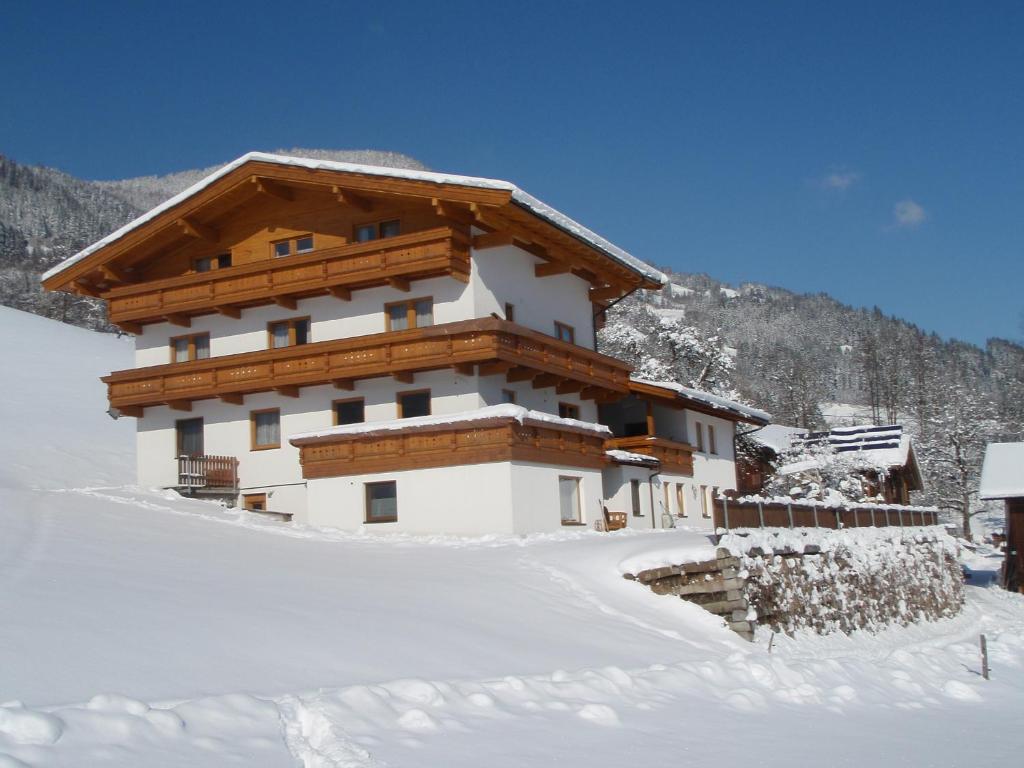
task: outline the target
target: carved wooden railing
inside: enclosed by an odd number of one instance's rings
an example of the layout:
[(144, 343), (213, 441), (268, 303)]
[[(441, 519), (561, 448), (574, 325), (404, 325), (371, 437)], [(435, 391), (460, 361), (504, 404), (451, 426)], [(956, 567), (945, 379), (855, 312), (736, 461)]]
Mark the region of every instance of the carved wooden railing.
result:
[(301, 297), (327, 293), (331, 290), (350, 290), (386, 285), (391, 280), (409, 280), (451, 275), (465, 281), (470, 273), (468, 233), (449, 227), (441, 227), (389, 238), (316, 250), (306, 254), (268, 260), (115, 288), (103, 294), (112, 324), (158, 322), (170, 315), (190, 315), (215, 312), (218, 307), (236, 308), (269, 303), (276, 297)]
[(662, 472), (693, 476), (693, 447), (687, 444), (655, 436), (640, 435), (642, 436), (611, 438), (606, 441), (606, 450), (620, 450), (652, 456), (660, 461)]
[(178, 487), (193, 489), (222, 490), (238, 491), (238, 458), (227, 456), (204, 455), (192, 456), (183, 455), (178, 457)]
[(503, 320), (484, 318), (428, 327), (210, 358), (202, 360), (119, 371), (104, 377), (111, 406), (131, 416), (137, 408), (158, 405), (333, 383), (349, 389), (353, 380), (480, 364), (482, 374), (503, 372), (511, 367), (525, 379), (546, 374), (550, 378), (547, 387), (563, 381), (576, 382), (584, 397), (627, 392), (630, 367), (626, 363)]
[(927, 508), (882, 504), (834, 507), (819, 503), (795, 501), (789, 503), (770, 500), (757, 501), (745, 498), (715, 498), (713, 503), (714, 525), (716, 529), (782, 527), (780, 528), (809, 527), (833, 528), (938, 525), (938, 510)]

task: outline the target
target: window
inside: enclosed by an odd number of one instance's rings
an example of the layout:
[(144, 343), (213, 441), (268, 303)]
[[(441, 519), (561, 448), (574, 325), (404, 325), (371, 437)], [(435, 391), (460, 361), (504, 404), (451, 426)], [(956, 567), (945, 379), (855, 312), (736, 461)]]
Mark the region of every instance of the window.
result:
[(428, 297), (385, 304), (386, 330), (391, 331), (404, 330), (414, 328), (433, 326), (433, 298)]
[(704, 425), (699, 421), (695, 422), (696, 442), (697, 440), (696, 447), (699, 452), (703, 452), (705, 443), (704, 438)]
[(406, 392), (398, 394), (398, 418), (409, 418), (421, 416), (429, 416), (431, 413), (430, 390), (419, 390), (421, 391)]
[(630, 481), (631, 501), (632, 514), (635, 516), (642, 516), (640, 479), (633, 479)]
[(709, 490), (707, 485), (700, 485), (700, 491), (701, 507), (702, 517), (706, 518), (710, 517), (709, 510), (709, 498), (708, 500)]
[(251, 450), (262, 450), (280, 448), (280, 410), (275, 408), (256, 411), (252, 411), (250, 415), (251, 425)]
[(676, 489), (676, 498), (678, 510), (678, 515), (682, 517), (687, 517), (687, 507), (685, 501), (685, 486), (678, 482), (675, 487)]
[(305, 344), (310, 341), (310, 318), (297, 318), (268, 324), (268, 347), (272, 349)]
[(280, 258), (295, 254), (307, 253), (314, 249), (314, 244), (313, 235), (310, 234), (278, 241), (272, 243), (272, 254), (274, 258)]
[(243, 506), (244, 510), (261, 512), (267, 510), (267, 496), (264, 492), (257, 494), (243, 494)]
[(707, 426), (708, 447), (711, 454), (717, 455), (718, 451), (717, 450), (715, 429), (713, 425), (709, 424)]
[(356, 398), (352, 399), (338, 400), (333, 402), (334, 422), (335, 425), (340, 425), (361, 423), (365, 421), (365, 408), (363, 398)]
[(511, 303), (506, 302), (504, 305), (505, 318), (507, 321), (514, 322), (515, 320), (515, 306)]
[(232, 263), (232, 257), (230, 253), (213, 256), (204, 257), (194, 260), (194, 272), (207, 272), (212, 270), (230, 267)]
[(562, 525), (576, 525), (581, 524), (580, 481), (579, 477), (567, 477), (562, 476), (558, 477), (561, 520)]
[(191, 418), (176, 421), (176, 450), (178, 456), (198, 457), (204, 454), (203, 418)]
[(574, 419), (579, 420), (579, 406), (569, 403), (560, 402), (558, 406), (558, 412), (560, 418)]
[(396, 219), (361, 225), (356, 228), (355, 233), (355, 240), (358, 242), (366, 242), (374, 240), (396, 236), (400, 234), (400, 221)]
[(397, 522), (397, 490), (395, 481), (365, 483), (366, 505), (365, 523)]
[(516, 392), (512, 390), (508, 389), (501, 389), (502, 399), (502, 403), (511, 404), (515, 404), (517, 400)]
[(575, 343), (574, 336), (574, 328), (566, 324), (555, 321), (555, 336), (560, 340), (569, 343)]
[(184, 362), (210, 358), (210, 335), (206, 333), (171, 338), (171, 363)]

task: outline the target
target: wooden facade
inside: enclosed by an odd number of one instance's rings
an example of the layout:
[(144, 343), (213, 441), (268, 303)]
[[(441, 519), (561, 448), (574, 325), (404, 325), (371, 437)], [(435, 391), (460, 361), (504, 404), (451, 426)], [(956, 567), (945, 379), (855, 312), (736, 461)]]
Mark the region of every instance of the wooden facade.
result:
[(693, 447), (687, 444), (674, 441), (652, 435), (643, 436), (610, 438), (607, 442), (607, 449), (621, 450), (646, 455), (658, 459), (662, 472), (693, 477)]
[(141, 408), (165, 404), (187, 411), (192, 400), (218, 398), (235, 400), (247, 394), (331, 383), (348, 390), (354, 380), (391, 375), (405, 375), (451, 367), (470, 373), (479, 365), (479, 374), (503, 374), (511, 380), (532, 380), (536, 386), (551, 386), (580, 392), (582, 397), (601, 398), (627, 392), (630, 366), (618, 360), (500, 319), (485, 318), (419, 328), (210, 358), (195, 361), (124, 370), (105, 376), (110, 406), (128, 414), (138, 414)]
[(489, 418), (480, 420), (410, 427), (399, 430), (359, 431), (353, 433), (296, 439), (291, 442), (299, 447), (303, 478), (311, 479), (506, 461), (523, 461), (569, 467), (601, 469), (606, 463), (604, 439), (598, 434), (544, 421), (533, 422), (527, 419), (522, 423), (513, 418)]

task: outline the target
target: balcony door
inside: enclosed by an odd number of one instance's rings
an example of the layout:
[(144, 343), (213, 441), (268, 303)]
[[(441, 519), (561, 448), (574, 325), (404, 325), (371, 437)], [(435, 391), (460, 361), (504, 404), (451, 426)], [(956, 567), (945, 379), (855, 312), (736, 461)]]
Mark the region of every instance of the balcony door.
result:
[(177, 456), (195, 457), (204, 455), (203, 418), (191, 418), (176, 421)]

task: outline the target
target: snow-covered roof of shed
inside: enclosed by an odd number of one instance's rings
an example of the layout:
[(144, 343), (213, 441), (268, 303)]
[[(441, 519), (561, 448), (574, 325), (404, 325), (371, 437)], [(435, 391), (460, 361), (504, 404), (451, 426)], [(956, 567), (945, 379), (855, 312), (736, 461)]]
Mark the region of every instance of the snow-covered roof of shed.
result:
[(1024, 442), (1016, 443), (995, 443), (987, 445), (981, 476), (979, 495), (981, 499), (1024, 498)]
[(778, 455), (792, 447), (794, 437), (801, 436), (807, 433), (806, 429), (777, 424), (768, 424), (760, 429), (747, 433), (748, 437), (757, 443), (768, 448)]
[(912, 442), (910, 437), (900, 425), (861, 425), (848, 427), (836, 427), (825, 433), (807, 433), (806, 437), (808, 441), (827, 439), (830, 445), (839, 453), (855, 453), (866, 462), (883, 469), (904, 466), (909, 461)]
[(569, 234), (601, 251), (618, 263), (645, 278), (663, 284), (668, 281), (665, 274), (625, 251), (604, 238), (509, 182), (502, 180), (425, 171), (368, 165), (257, 152), (250, 152), (223, 166), (178, 194), (143, 214), (119, 229), (51, 268), (41, 277), (44, 281), (58, 274), (182, 202), (248, 162), (258, 162), (320, 170), (354, 173), (433, 183), (509, 191), (513, 202)]
[(437, 427), (441, 427), (463, 423), (503, 419), (513, 419), (522, 424), (549, 424), (603, 436), (611, 435), (611, 430), (606, 426), (574, 419), (563, 418), (542, 412), (530, 410), (516, 404), (501, 404), (458, 413), (407, 418), (343, 425), (291, 435), (289, 439), (292, 443), (330, 437), (362, 435)]
[(653, 381), (632, 376), (632, 380), (639, 383), (671, 390), (684, 398), (698, 402), (713, 409), (725, 411), (733, 415), (738, 416), (758, 422), (767, 422), (771, 421), (771, 415), (765, 411), (704, 391), (687, 387), (671, 381)]

